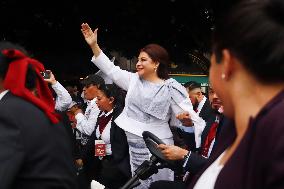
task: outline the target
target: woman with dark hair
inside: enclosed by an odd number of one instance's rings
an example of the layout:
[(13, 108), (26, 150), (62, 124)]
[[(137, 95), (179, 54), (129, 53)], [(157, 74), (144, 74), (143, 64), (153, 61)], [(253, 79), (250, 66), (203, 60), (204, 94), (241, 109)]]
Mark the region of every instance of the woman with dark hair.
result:
[(122, 111), (124, 106), (124, 96), (121, 89), (112, 84), (107, 84), (105, 85), (100, 85), (98, 89), (97, 100), (97, 104), (100, 111), (95, 129), (91, 136), (83, 153), (83, 163), (86, 170), (87, 177), (89, 183), (93, 179), (110, 189), (117, 189), (123, 186), (131, 176), (128, 144), (124, 130), (117, 126), (114, 120)]
[[(189, 112), (194, 123), (195, 130), (202, 131), (205, 126), (205, 122), (194, 112), (192, 106), (185, 88), (174, 79), (169, 79), (168, 71), (168, 67), (170, 60), (167, 51), (159, 45), (155, 44), (150, 44), (141, 49), (136, 66), (137, 73), (133, 73), (123, 70), (113, 64), (105, 54), (101, 50), (97, 42), (97, 29), (93, 32), (88, 24), (82, 24), (82, 32), (86, 41), (91, 48), (94, 54), (92, 61), (95, 65), (118, 85), (123, 89), (127, 91), (125, 104), (125, 108), (121, 114), (115, 121), (119, 127), (125, 130), (126, 132), (130, 153), (130, 158), (132, 174), (145, 160), (149, 160), (151, 155), (145, 144), (142, 135), (143, 131), (149, 131), (156, 135), (167, 144), (173, 144), (173, 135), (169, 126), (169, 120), (171, 120), (171, 125), (175, 126), (180, 123), (175, 119), (176, 114), (186, 111)], [(151, 181), (159, 180), (173, 180), (174, 176), (173, 171), (166, 169), (160, 169), (158, 173), (145, 180), (141, 181), (140, 188), (148, 188)], [(199, 135), (196, 134), (197, 145), (201, 143), (197, 139)]]
[(197, 181), (192, 183), (192, 188), (197, 189), (209, 188), (226, 189), (242, 188), (244, 189), (261, 188), (263, 189), (284, 188), (284, 126), (283, 122), (284, 102), (284, 4), (283, 0), (271, 0), (269, 1), (260, 1), (242, 2), (227, 12), (222, 18), (218, 18), (216, 24), (216, 29), (213, 37), (213, 54), (211, 58), (210, 81), (213, 87), (223, 102), (225, 115), (235, 120), (235, 126), (237, 134), (233, 143), (221, 153), (222, 145), (217, 149), (210, 160), (211, 165), (207, 167)]

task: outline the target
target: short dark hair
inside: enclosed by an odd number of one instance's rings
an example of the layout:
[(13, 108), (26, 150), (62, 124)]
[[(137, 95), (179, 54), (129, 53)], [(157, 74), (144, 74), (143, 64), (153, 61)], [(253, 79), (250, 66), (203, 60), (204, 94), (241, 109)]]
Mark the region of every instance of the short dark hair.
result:
[(190, 82), (186, 82), (183, 86), (190, 91), (197, 88), (201, 88), (201, 84), (197, 82), (193, 81), (188, 81)]
[(140, 52), (144, 52), (148, 54), (151, 59), (160, 63), (157, 69), (157, 74), (159, 78), (164, 79), (169, 79), (168, 68), (170, 64), (170, 60), (169, 55), (166, 49), (163, 47), (157, 44), (148, 44), (140, 50)]
[(101, 85), (105, 84), (105, 83), (104, 79), (100, 76), (96, 74), (91, 74), (89, 75), (84, 79), (81, 81), (81, 84), (84, 86), (92, 84), (97, 86), (99, 87)]
[(98, 87), (98, 89), (104, 93), (107, 98), (113, 97), (114, 99), (114, 105), (117, 106), (123, 106), (124, 108), (126, 92), (124, 91), (116, 85), (114, 84), (103, 84)]
[(235, 6), (223, 16), (216, 19), (215, 31), (213, 33), (213, 52), (215, 53), (217, 62), (220, 62), (222, 58), (222, 49), (229, 49), (232, 54), (237, 57), (246, 69), (261, 82), (280, 82), (284, 81), (284, 12), (284, 4), (283, 0), (271, 0), (269, 1), (248, 1), (250, 2), (243, 1), (237, 6)]

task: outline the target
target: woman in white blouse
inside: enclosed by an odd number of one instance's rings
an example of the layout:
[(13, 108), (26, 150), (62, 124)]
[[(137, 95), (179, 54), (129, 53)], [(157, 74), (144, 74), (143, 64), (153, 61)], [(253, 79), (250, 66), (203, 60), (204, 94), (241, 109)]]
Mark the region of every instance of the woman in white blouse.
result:
[[(162, 47), (156, 44), (150, 44), (141, 49), (136, 66), (137, 72), (133, 73), (121, 69), (113, 64), (105, 54), (101, 50), (97, 42), (97, 29), (93, 31), (88, 24), (83, 23), (81, 29), (86, 41), (91, 48), (94, 55), (91, 61), (116, 84), (123, 89), (127, 91), (124, 110), (115, 121), (119, 127), (125, 130), (129, 146), (130, 156), (130, 161), (132, 174), (142, 162), (149, 159), (151, 155), (144, 142), (142, 136), (143, 131), (149, 131), (156, 135), (167, 144), (173, 144), (173, 136), (169, 126), (169, 121), (171, 121), (171, 126), (175, 126), (180, 123), (175, 119), (175, 115), (185, 111), (189, 112), (193, 121), (195, 130), (198, 136), (206, 124), (194, 111), (185, 88), (174, 79), (170, 79), (167, 70), (170, 60), (167, 51)], [(161, 169), (158, 173), (145, 180), (141, 181), (139, 188), (148, 188), (150, 183), (156, 180), (173, 180), (174, 176), (173, 171), (166, 169)], [(196, 137), (197, 145), (200, 143), (197, 135)]]
[(125, 132), (113, 121), (122, 112), (124, 105), (124, 92), (113, 84), (107, 84), (105, 85), (100, 85), (97, 94), (97, 105), (100, 111), (95, 128), (85, 148), (83, 149), (82, 158), (83, 163), (88, 182), (94, 179), (109, 189), (116, 189), (120, 188), (131, 178), (131, 174), (129, 156), (129, 149)]

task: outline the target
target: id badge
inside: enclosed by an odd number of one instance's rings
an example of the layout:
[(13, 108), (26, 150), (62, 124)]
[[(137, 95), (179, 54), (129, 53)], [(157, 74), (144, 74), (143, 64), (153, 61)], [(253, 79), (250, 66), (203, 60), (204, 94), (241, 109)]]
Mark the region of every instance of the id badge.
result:
[(106, 156), (106, 145), (104, 141), (102, 140), (95, 140), (95, 156), (97, 156), (101, 157)]

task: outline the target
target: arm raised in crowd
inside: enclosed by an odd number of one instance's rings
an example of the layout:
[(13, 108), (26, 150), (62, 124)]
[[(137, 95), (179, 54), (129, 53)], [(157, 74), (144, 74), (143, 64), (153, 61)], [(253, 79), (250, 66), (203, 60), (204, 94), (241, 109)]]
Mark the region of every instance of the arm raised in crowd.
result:
[(56, 80), (54, 75), (50, 70), (46, 70), (50, 72), (50, 78), (46, 79), (43, 79), (47, 82), (51, 84), (51, 86), (56, 94), (55, 103), (55, 110), (62, 111), (63, 111), (67, 110), (72, 101), (72, 99), (70, 95), (66, 89)]
[(81, 26), (81, 30), (85, 40), (92, 50), (94, 55), (91, 61), (108, 77), (117, 85), (123, 89), (127, 91), (131, 80), (135, 74), (122, 69), (119, 67), (114, 65), (114, 64), (102, 51), (99, 46), (97, 42), (97, 36), (98, 28), (93, 31), (87, 23), (83, 23)]

